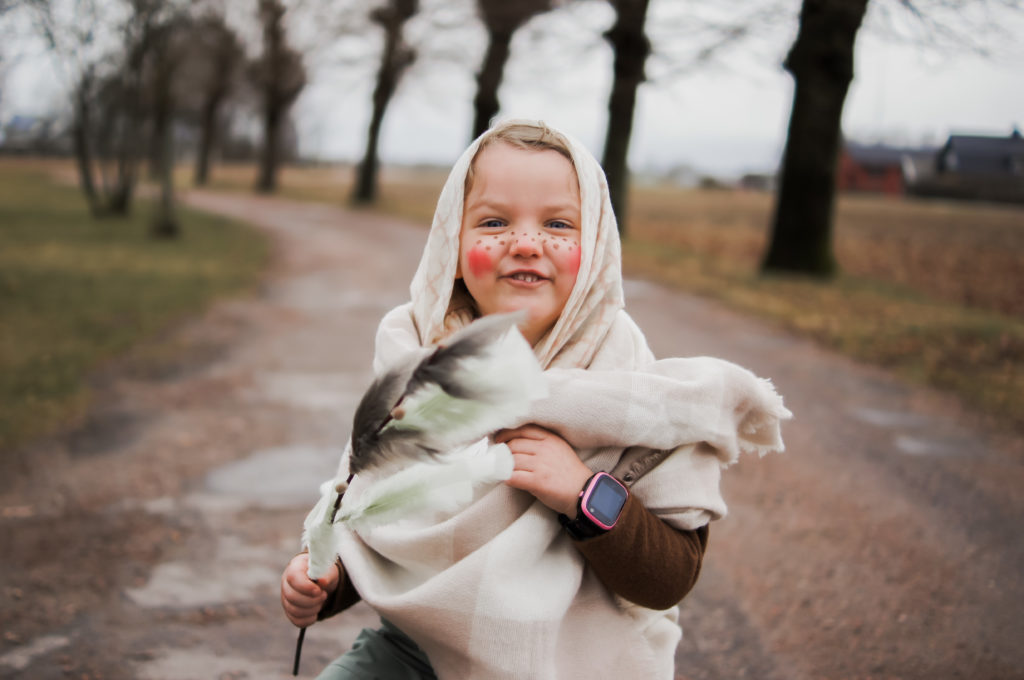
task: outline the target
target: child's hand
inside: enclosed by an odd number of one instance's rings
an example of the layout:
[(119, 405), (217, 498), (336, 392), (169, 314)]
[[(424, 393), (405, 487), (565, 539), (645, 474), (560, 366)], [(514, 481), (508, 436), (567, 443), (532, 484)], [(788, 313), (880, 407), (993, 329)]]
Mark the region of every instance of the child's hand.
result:
[(297, 627), (306, 627), (316, 622), (318, 614), (329, 594), (337, 588), (340, 578), (340, 566), (336, 561), (334, 569), (330, 569), (326, 575), (314, 582), (307, 576), (309, 553), (302, 553), (292, 559), (282, 574), (281, 585), (281, 602), (287, 618)]
[(574, 517), (579, 493), (593, 472), (581, 462), (574, 449), (558, 435), (536, 425), (527, 425), (516, 429), (499, 431), (494, 437), (494, 442), (507, 444), (512, 452), (514, 460), (514, 470), (510, 479), (506, 482), (509, 486), (529, 492), (554, 511)]

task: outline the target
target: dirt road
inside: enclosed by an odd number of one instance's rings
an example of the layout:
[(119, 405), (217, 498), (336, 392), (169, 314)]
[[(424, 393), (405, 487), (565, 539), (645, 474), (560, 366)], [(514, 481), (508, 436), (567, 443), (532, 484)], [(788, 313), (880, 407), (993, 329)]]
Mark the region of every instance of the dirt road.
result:
[[(274, 236), (277, 256), (260, 295), (221, 305), (175, 332), (188, 349), (178, 364), (143, 373), (126, 361), (96, 378), (97, 408), (82, 429), (33, 445), (24, 464), (0, 482), (0, 576), (4, 637), (0, 642), (0, 677), (172, 680), (289, 677), (295, 631), (281, 616), (276, 594), (280, 569), (297, 549), (301, 519), (315, 499), (318, 482), (332, 474), (352, 409), (366, 384), (375, 323), (386, 310), (403, 300), (426, 233), (419, 228), (376, 216), (277, 200), (191, 194), (191, 204), (249, 220)], [(660, 356), (710, 354), (733, 360), (773, 379), (797, 417), (784, 429), (789, 450), (783, 455), (744, 460), (724, 473), (723, 486), (731, 515), (714, 526), (702, 580), (683, 606), (684, 639), (676, 656), (680, 677), (781, 679), (841, 678), (1024, 678), (1024, 541), (1018, 525), (1024, 515), (1024, 447), (1019, 438), (988, 433), (950, 402), (701, 301), (642, 282), (627, 283), (627, 304)], [(301, 675), (311, 677), (376, 617), (364, 605), (309, 629)]]

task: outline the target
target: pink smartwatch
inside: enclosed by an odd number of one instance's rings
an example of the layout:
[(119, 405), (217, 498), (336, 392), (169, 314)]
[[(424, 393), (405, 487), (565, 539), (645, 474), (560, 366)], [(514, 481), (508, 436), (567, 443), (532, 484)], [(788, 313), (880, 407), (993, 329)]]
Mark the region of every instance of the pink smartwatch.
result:
[(576, 518), (572, 519), (563, 514), (558, 514), (559, 521), (573, 539), (582, 540), (595, 537), (612, 529), (616, 523), (628, 497), (628, 490), (622, 483), (606, 472), (599, 472), (588, 479), (578, 497)]

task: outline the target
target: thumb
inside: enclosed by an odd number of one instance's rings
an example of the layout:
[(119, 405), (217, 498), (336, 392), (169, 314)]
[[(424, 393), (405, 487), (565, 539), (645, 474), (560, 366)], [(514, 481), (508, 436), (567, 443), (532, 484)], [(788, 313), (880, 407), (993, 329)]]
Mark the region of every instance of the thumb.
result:
[(339, 562), (335, 560), (334, 568), (328, 569), (326, 573), (315, 581), (320, 588), (328, 594), (334, 592), (337, 588), (339, 583), (341, 566)]

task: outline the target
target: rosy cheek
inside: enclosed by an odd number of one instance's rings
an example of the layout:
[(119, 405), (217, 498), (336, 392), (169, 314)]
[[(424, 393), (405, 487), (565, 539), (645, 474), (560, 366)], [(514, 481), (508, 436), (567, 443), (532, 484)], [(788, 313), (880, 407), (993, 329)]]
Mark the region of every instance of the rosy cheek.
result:
[(573, 274), (574, 275), (578, 274), (581, 264), (582, 249), (577, 245), (573, 245), (570, 250), (568, 264)]
[(467, 263), (474, 277), (480, 277), (493, 270), (494, 266), (492, 258), (488, 251), (488, 247), (482, 245), (478, 245), (471, 248), (467, 254)]
[(582, 251), (579, 244), (564, 239), (562, 243), (552, 243), (552, 257), (557, 260), (561, 269), (568, 271), (574, 276), (578, 274), (581, 264), (581, 257)]

